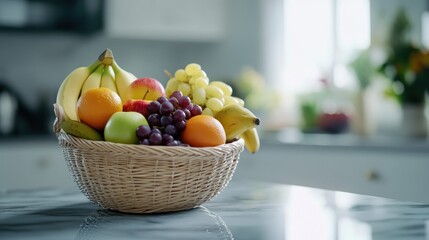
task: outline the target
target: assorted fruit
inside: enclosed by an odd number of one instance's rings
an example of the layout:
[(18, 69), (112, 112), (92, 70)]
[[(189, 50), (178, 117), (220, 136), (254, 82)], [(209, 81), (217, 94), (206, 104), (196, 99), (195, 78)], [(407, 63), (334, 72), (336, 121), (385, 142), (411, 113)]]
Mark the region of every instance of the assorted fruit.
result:
[(215, 147), (242, 138), (248, 151), (252, 153), (258, 151), (260, 143), (256, 127), (260, 124), (260, 120), (248, 109), (244, 105), (244, 101), (234, 96), (232, 87), (222, 81), (210, 81), (206, 74), (199, 64), (192, 63), (177, 71), (172, 75), (166, 72), (169, 78), (165, 88), (158, 80), (148, 77), (139, 78), (119, 67), (110, 49), (106, 49), (92, 65), (85, 67), (80, 67), (71, 72), (62, 83), (58, 92), (56, 102), (57, 107), (61, 107), (64, 113), (64, 119), (60, 125), (65, 132), (80, 138), (98, 141), (107, 141), (117, 143), (193, 147)]

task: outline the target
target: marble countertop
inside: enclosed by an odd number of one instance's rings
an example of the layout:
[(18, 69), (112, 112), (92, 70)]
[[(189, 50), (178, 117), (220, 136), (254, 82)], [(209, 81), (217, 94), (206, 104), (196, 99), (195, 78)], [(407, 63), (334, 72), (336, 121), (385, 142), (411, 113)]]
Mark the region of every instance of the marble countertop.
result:
[(195, 209), (173, 213), (144, 215), (128, 214), (101, 209), (90, 202), (77, 189), (53, 189), (0, 192), (0, 239), (163, 239), (264, 239), (274, 240), (278, 239), (299, 240), (303, 239), (338, 240), (358, 239), (362, 240), (429, 239), (429, 205), (407, 202), (402, 202), (388, 199), (296, 186), (237, 180), (232, 180), (227, 188), (212, 200)]

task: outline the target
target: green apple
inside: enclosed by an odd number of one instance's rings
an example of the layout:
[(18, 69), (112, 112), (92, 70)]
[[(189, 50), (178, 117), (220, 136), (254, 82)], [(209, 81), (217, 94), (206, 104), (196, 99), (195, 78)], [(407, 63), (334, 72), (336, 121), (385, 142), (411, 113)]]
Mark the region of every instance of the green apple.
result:
[(149, 125), (146, 119), (141, 113), (135, 112), (115, 112), (109, 119), (105, 127), (104, 131), (104, 135), (105, 141), (113, 142), (118, 143), (135, 144), (139, 143), (139, 139), (137, 138), (136, 133), (137, 127), (141, 125)]

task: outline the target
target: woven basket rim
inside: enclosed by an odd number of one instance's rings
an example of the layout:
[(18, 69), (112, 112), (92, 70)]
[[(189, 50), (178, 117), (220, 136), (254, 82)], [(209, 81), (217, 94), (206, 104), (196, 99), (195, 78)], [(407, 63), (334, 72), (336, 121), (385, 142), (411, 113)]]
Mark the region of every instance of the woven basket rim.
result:
[(222, 151), (226, 151), (232, 148), (237, 147), (244, 147), (244, 140), (241, 138), (229, 143), (226, 143), (218, 146), (210, 147), (196, 147), (174, 146), (152, 145), (133, 144), (117, 143), (105, 141), (97, 141), (80, 138), (74, 136), (67, 133), (61, 129), (57, 136), (58, 140), (62, 140), (66, 141), (68, 146), (77, 147), (81, 149), (92, 150), (99, 148), (105, 149), (110, 147), (113, 148), (120, 148), (131, 151), (136, 150), (152, 149), (157, 149), (161, 151), (174, 151), (174, 149), (185, 149), (191, 153), (201, 152)]

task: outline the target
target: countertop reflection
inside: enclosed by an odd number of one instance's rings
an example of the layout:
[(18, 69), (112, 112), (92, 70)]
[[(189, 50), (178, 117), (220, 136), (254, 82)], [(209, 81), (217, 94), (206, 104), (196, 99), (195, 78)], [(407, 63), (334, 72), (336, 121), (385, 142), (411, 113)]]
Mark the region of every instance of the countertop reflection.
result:
[(55, 189), (4, 192), (0, 194), (0, 239), (271, 239), (297, 239), (341, 240), (348, 239), (376, 240), (393, 239), (427, 239), (429, 223), (429, 206), (417, 203), (403, 202), (388, 199), (296, 186), (247, 181), (239, 181), (233, 180), (225, 190), (211, 201), (195, 209), (173, 213), (140, 215), (134, 214), (126, 214), (114, 211), (104, 210), (91, 203), (76, 189), (63, 190)]

